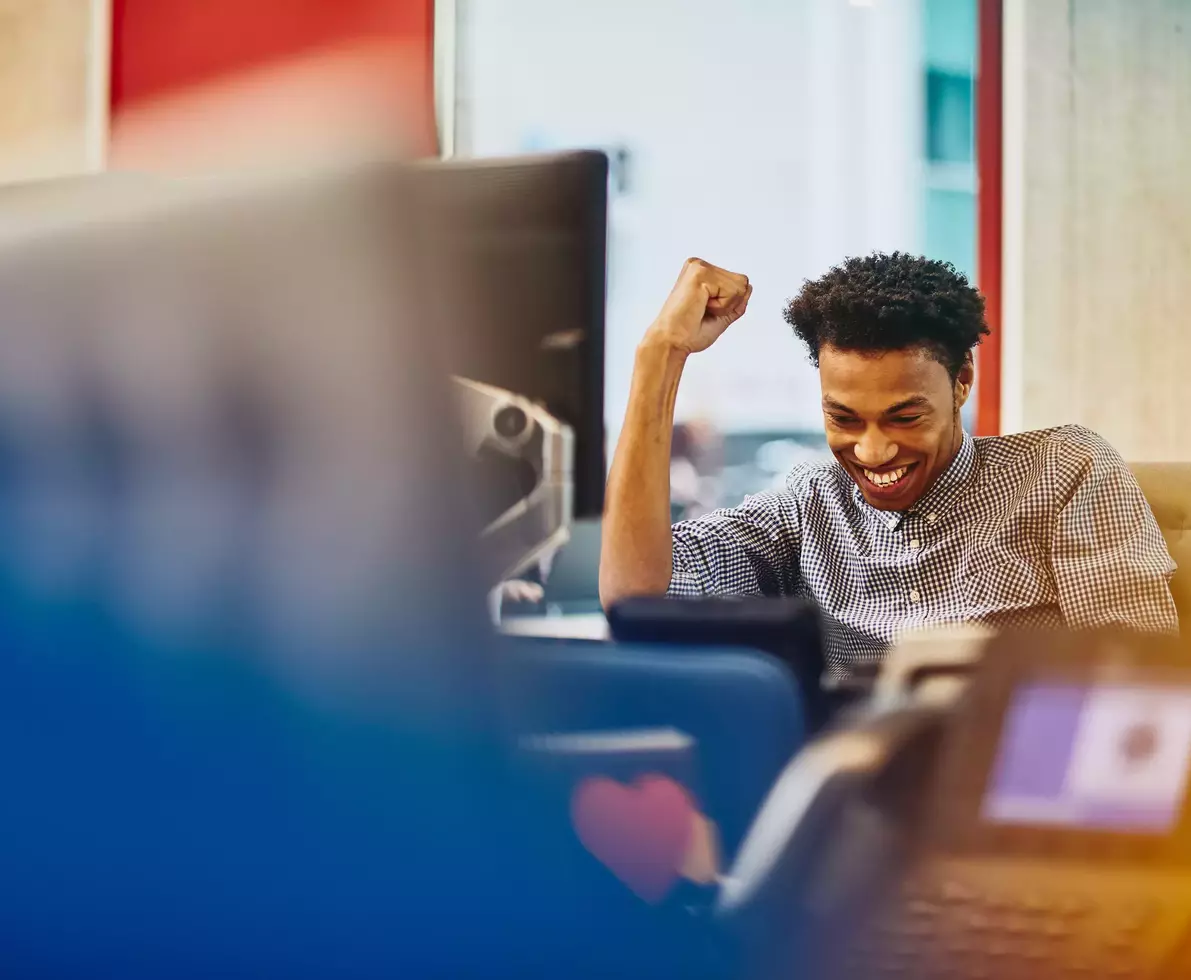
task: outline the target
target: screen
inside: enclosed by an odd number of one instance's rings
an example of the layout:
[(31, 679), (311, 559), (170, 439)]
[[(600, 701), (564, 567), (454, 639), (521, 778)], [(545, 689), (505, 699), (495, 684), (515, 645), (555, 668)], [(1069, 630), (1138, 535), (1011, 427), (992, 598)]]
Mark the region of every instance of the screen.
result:
[(1161, 833), (1170, 829), (1179, 819), (1191, 757), (1191, 688), (1132, 685), (1031, 684), (1018, 689), (1010, 703), (1002, 729), (1002, 739), (982, 808), (984, 819), (1002, 823), (1059, 825), (1088, 830)]

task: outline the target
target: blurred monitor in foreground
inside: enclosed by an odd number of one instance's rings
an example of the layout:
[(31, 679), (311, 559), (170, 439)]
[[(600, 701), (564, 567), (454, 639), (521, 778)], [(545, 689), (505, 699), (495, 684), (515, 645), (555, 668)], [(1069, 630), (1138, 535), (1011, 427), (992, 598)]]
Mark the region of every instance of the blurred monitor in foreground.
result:
[(0, 568), (8, 598), (37, 609), (89, 609), (168, 649), (251, 651), (321, 684), (354, 673), (400, 675), (402, 687), (450, 669), (432, 648), (449, 645), (483, 604), (460, 570), (470, 509), (461, 492), (458, 425), (438, 357), (414, 306), (416, 221), (397, 166), (360, 164), (279, 182), (224, 180), (173, 183), (97, 180), (94, 195), (72, 184), (34, 216), (7, 221), (0, 242), (0, 341), (7, 353), (0, 364)]
[(0, 229), (0, 754), (7, 798), (0, 810), (0, 957), (6, 977), (432, 977), (663, 976), (683, 949), (587, 856), (545, 797), (511, 771), (501, 735), (508, 720), (499, 702), (501, 667), (486, 629), (455, 414), (419, 282), (426, 266), (402, 168), (385, 163), (276, 182), (132, 189), (28, 222), (12, 219)]
[(600, 152), (573, 153), (513, 159), (418, 164), (412, 169), (416, 198), (428, 208), (425, 225), (437, 276), (431, 294), (450, 328), (450, 369), (457, 376), (521, 396), (540, 406), (574, 431), (573, 512), (567, 519), (600, 515), (606, 474), (603, 419), (606, 256), (607, 158)]

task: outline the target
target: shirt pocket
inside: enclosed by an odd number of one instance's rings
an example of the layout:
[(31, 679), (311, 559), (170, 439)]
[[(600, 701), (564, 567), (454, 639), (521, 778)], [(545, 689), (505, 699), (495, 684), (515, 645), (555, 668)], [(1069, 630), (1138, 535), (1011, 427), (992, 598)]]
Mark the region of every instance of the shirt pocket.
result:
[(1042, 557), (999, 550), (989, 550), (974, 555), (967, 563), (964, 576), (964, 590), (968, 616), (981, 617), (1057, 604), (1057, 594), (1049, 568)]

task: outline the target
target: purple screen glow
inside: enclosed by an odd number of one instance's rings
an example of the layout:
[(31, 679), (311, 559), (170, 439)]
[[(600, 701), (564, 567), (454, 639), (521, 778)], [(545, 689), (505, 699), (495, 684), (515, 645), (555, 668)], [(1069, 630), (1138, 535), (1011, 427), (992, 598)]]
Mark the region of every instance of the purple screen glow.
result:
[(1005, 823), (1059, 825), (1091, 830), (1163, 832), (1175, 825), (1181, 809), (1191, 758), (1191, 689), (1133, 685), (1032, 684), (1017, 690), (1005, 715), (1001, 743), (982, 809), (983, 819)]

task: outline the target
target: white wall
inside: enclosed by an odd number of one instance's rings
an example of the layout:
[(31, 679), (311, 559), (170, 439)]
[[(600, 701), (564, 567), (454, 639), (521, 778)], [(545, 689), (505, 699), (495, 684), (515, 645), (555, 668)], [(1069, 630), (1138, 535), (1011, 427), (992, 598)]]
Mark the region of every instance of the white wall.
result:
[(1187, 291), (1191, 276), (1191, 4), (1183, 0), (1007, 0), (1005, 29), (1005, 330), (1003, 416), (1007, 432), (1078, 420), (1104, 434), (1127, 458), (1137, 460), (1191, 460), (1191, 385), (1191, 316)]
[(492, 155), (569, 146), (625, 146), (632, 152), (629, 192), (612, 201), (607, 363), (609, 429), (613, 439), (626, 401), (633, 349), (672, 284), (684, 258), (693, 254), (748, 274), (755, 284), (751, 313), (707, 355), (691, 360), (679, 405), (679, 416), (707, 415), (725, 429), (820, 428), (817, 377), (780, 315), (785, 300), (844, 256), (878, 249), (919, 249), (922, 171), (920, 13), (918, 0), (733, 0), (456, 0), (458, 21), (456, 149), (460, 154)]

